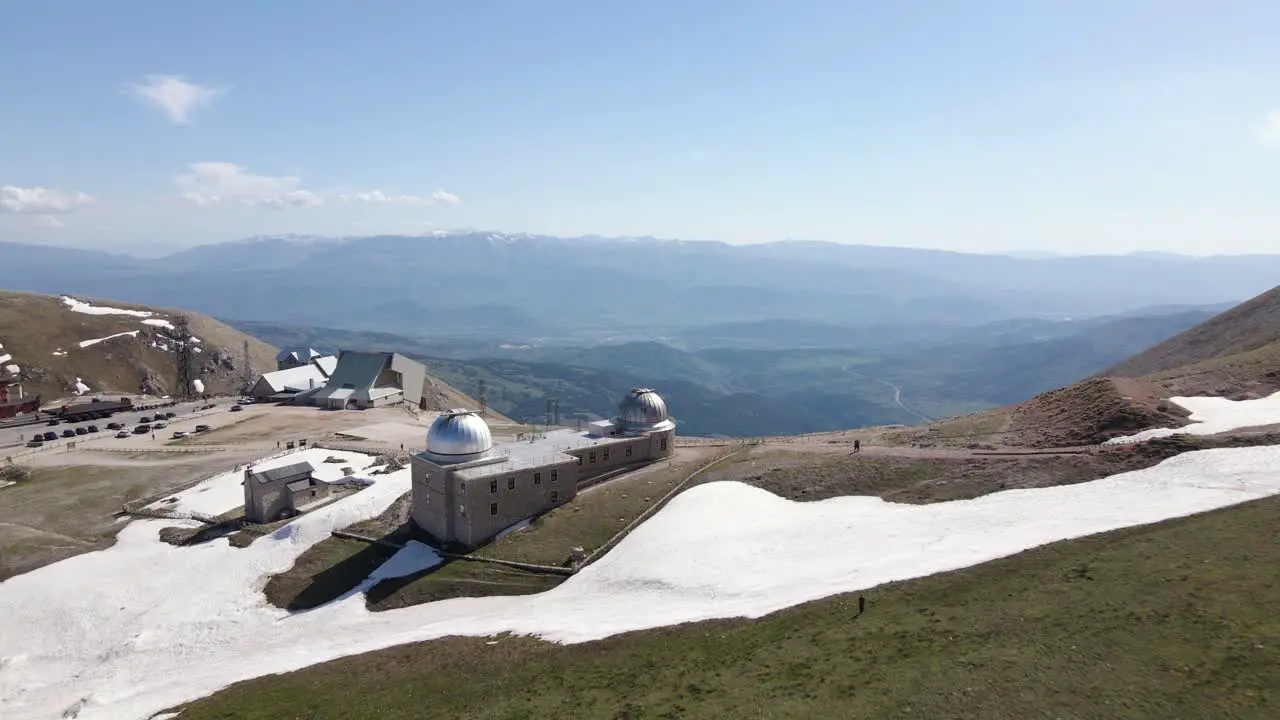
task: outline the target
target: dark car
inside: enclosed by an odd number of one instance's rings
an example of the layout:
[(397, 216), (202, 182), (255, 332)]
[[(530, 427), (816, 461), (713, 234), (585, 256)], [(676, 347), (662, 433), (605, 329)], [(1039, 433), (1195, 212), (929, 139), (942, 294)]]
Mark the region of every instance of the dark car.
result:
[(230, 409), (231, 412), (237, 412), (242, 411), (242, 407), (239, 405), (233, 405)]
[(122, 439), (130, 437), (130, 432), (122, 430), (115, 434), (115, 438), (120, 438)]
[(122, 428), (121, 423), (115, 422), (111, 422), (106, 425), (107, 430), (118, 430)]
[(76, 437), (76, 431), (69, 428), (62, 431), (61, 435), (65, 438), (72, 438)]
[(35, 448), (42, 447), (44, 443), (42, 438), (34, 438), (26, 443), (26, 447)]
[(57, 436), (55, 432), (50, 431), (48, 432), (44, 432), (42, 437), (46, 441), (52, 441), (56, 440)]
[(206, 424), (200, 424), (195, 427), (194, 431), (198, 433), (205, 432), (212, 430), (210, 426)]
[(78, 436), (81, 435), (86, 435), (89, 431), (84, 427), (78, 427), (74, 429), (74, 434)]
[(133, 429), (133, 434), (146, 434), (151, 432), (151, 428), (149, 424), (140, 424)]
[(170, 419), (172, 419), (177, 417), (177, 413), (172, 411), (166, 413), (166, 417)]
[(54, 419), (50, 419), (47, 423), (48, 426), (55, 426), (59, 424), (60, 424), (60, 420), (56, 418), (52, 418)]
[(153, 418), (150, 416), (142, 416), (139, 421), (140, 423), (145, 424), (152, 422)]
[(96, 433), (100, 431), (97, 425), (91, 424), (86, 428), (89, 433)]

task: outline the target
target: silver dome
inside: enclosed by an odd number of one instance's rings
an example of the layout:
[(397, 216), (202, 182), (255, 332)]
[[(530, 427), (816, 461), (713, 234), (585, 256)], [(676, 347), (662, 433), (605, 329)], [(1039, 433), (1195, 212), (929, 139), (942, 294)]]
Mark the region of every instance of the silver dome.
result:
[(492, 449), (492, 437), (487, 423), (474, 411), (463, 409), (451, 409), (441, 414), (432, 424), (427, 434), (426, 452), (438, 456), (455, 457), (462, 460), (464, 456), (478, 456)]
[(618, 408), (618, 419), (624, 424), (630, 426), (648, 426), (657, 425), (668, 420), (668, 411), (664, 400), (654, 390), (645, 388), (637, 388), (629, 392), (620, 402)]

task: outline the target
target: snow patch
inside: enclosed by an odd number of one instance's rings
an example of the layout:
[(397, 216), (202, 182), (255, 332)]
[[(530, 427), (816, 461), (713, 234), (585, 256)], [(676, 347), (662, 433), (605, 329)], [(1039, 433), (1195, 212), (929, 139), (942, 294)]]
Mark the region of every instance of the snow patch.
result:
[(406, 545), (371, 573), (367, 580), (362, 584), (362, 590), (366, 591), (382, 580), (408, 576), (435, 566), (441, 562), (441, 558), (433, 548), (415, 540), (410, 540)]
[[(1206, 511), (1280, 493), (1280, 446), (1187, 452), (1152, 468), (1091, 482), (1051, 488), (1006, 491), (970, 500), (906, 506), (870, 497), (844, 497), (799, 504), (737, 482), (714, 482), (685, 491), (600, 560), (552, 590), (537, 595), (455, 599), (377, 613), (369, 613), (358, 593), (296, 615), (267, 605), (262, 590), (268, 576), (290, 568), (298, 556), (335, 530), (378, 515), (411, 488), (409, 469), (377, 477), (371, 487), (295, 520), (241, 550), (222, 539), (183, 549), (158, 541), (158, 531), (173, 521), (134, 521), (123, 528), (114, 546), (65, 560), (0, 582), (0, 705), (13, 717), (54, 717), (80, 702), (79, 718), (141, 718), (243, 680), (399, 644), (453, 635), (533, 634), (558, 642), (582, 642), (630, 631), (714, 618), (755, 617), (826, 596), (969, 566), (1051, 542)], [(388, 572), (411, 562), (407, 553)]]
[(1189, 418), (1191, 424), (1181, 428), (1158, 428), (1146, 430), (1135, 434), (1111, 439), (1103, 444), (1127, 444), (1179, 434), (1185, 434), (1201, 436), (1221, 433), (1243, 428), (1262, 426), (1280, 423), (1280, 391), (1264, 398), (1236, 401), (1219, 397), (1174, 397), (1169, 400), (1191, 412)]
[(56, 357), (66, 356), (67, 354), (66, 352), (60, 349), (53, 351), (52, 355)]
[(201, 379), (197, 378), (192, 381), (193, 389), (198, 393), (205, 393), (205, 385)]
[(92, 339), (79, 342), (79, 347), (84, 348), (115, 338), (127, 336), (134, 337), (141, 331), (135, 330), (118, 333), (101, 338)]
[[(243, 477), (244, 467), (236, 467), (150, 505), (149, 509), (170, 511), (178, 513), (199, 513), (211, 515), (221, 515), (244, 505)], [(299, 462), (309, 462), (316, 471), (312, 476), (319, 480), (332, 483), (343, 478), (341, 469), (345, 464), (360, 470), (370, 467), (374, 457), (359, 453), (321, 449), (307, 449), (278, 456), (249, 466), (253, 470), (263, 470)], [(323, 463), (324, 459), (330, 456), (342, 458), (343, 463)], [(169, 497), (177, 497), (177, 502), (167, 502)]]
[(173, 325), (170, 321), (161, 319), (150, 318), (140, 321), (144, 324), (158, 327), (162, 327), (171, 330), (175, 329)]
[(5, 369), (12, 375), (16, 375), (20, 374), (21, 367), (15, 364), (9, 364), (5, 365)]
[(124, 315), (145, 318), (155, 314), (149, 311), (126, 310), (102, 306), (97, 306), (77, 300), (69, 296), (61, 296), (61, 301), (72, 311), (92, 315)]
[(4, 363), (10, 361), (13, 357), (9, 354), (0, 354), (0, 363)]
[(90, 392), (90, 387), (83, 383), (81, 378), (77, 377), (74, 384), (74, 391), (76, 395), (81, 395)]

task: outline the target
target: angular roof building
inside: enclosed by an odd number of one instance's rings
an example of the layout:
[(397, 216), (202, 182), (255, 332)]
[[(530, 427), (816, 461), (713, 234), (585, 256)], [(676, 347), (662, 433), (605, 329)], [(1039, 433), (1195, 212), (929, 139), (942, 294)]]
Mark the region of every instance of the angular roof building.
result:
[(322, 356), (321, 353), (313, 348), (290, 348), (281, 350), (276, 357), (277, 369), (282, 370), (309, 364), (314, 359)]
[(308, 363), (262, 374), (250, 391), (250, 395), (260, 401), (289, 401), (304, 397), (306, 393), (323, 388), (336, 368), (338, 359), (331, 355), (312, 358)]
[(421, 401), (426, 374), (425, 366), (398, 353), (345, 351), (340, 352), (335, 367), (322, 388), (314, 392), (308, 399), (309, 403), (329, 409), (363, 409), (405, 402), (417, 404)]

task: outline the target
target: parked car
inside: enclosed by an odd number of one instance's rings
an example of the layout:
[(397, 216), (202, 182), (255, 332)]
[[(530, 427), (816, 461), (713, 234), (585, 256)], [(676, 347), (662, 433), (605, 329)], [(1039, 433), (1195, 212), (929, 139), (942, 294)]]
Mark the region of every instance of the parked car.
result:
[(239, 404), (231, 406), (230, 411), (233, 412), (237, 412), (242, 411), (242, 407)]
[(122, 430), (115, 434), (115, 437), (122, 439), (128, 438), (132, 435), (128, 431)]
[(155, 429), (163, 429), (166, 427), (166, 423), (162, 422), (156, 422), (151, 426)]
[(194, 432), (199, 433), (208, 431), (212, 429), (210, 425), (204, 424), (200, 424), (195, 427)]
[(43, 447), (44, 442), (42, 438), (34, 438), (26, 443), (26, 447), (33, 448)]
[(54, 419), (50, 419), (47, 423), (48, 426), (55, 426), (59, 424), (60, 424), (60, 420), (56, 418), (52, 418)]
[(170, 411), (170, 412), (165, 413), (165, 417), (168, 419), (172, 419), (177, 417), (177, 413), (175, 412)]
[(76, 427), (73, 433), (77, 436), (84, 435), (88, 434), (88, 430), (84, 427)]
[(172, 439), (181, 439), (187, 437), (188, 433), (184, 431), (175, 431), (172, 435)]
[(118, 430), (123, 427), (121, 423), (115, 422), (111, 422), (106, 425), (107, 430)]
[(90, 433), (96, 433), (100, 431), (97, 425), (92, 424), (87, 426), (86, 430)]
[(133, 434), (146, 434), (151, 432), (151, 426), (148, 424), (140, 424), (133, 429)]
[(55, 432), (50, 431), (43, 433), (43, 440), (47, 442), (56, 440), (57, 436)]
[(69, 428), (62, 431), (61, 436), (65, 438), (73, 438), (77, 436), (75, 430)]
[(150, 416), (144, 416), (139, 419), (140, 423), (144, 424), (151, 423), (154, 419)]

